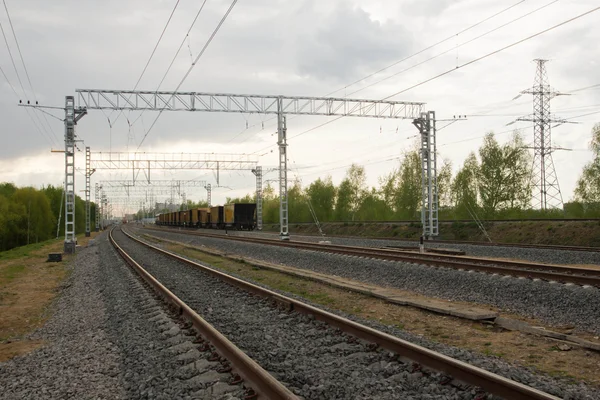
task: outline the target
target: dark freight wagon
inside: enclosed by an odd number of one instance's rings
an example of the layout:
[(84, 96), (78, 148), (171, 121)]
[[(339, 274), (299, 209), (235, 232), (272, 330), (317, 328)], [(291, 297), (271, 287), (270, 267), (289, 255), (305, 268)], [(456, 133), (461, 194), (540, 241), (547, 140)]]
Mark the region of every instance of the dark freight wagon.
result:
[(200, 208), (199, 211), (199, 227), (204, 228), (209, 228), (211, 223), (210, 219), (211, 211), (210, 213), (210, 208)]
[(210, 227), (212, 228), (216, 228), (221, 229), (225, 227), (223, 215), (224, 213), (224, 207), (222, 206), (214, 206), (216, 207), (211, 207), (210, 212), (210, 222), (211, 220)]
[(240, 230), (253, 230), (256, 225), (256, 219), (255, 215), (256, 211), (256, 203), (235, 203), (233, 204), (228, 204), (224, 206), (224, 219), (225, 227)]

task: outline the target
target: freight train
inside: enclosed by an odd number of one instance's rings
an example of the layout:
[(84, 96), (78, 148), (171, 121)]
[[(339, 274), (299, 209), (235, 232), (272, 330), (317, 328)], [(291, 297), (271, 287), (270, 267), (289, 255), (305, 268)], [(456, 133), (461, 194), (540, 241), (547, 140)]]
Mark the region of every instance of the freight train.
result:
[(176, 211), (167, 213), (159, 214), (156, 219), (156, 224), (166, 226), (174, 226), (198, 228), (228, 229), (245, 230), (254, 230), (256, 227), (256, 203), (234, 203), (222, 206), (218, 206), (207, 208), (199, 208), (182, 211)]

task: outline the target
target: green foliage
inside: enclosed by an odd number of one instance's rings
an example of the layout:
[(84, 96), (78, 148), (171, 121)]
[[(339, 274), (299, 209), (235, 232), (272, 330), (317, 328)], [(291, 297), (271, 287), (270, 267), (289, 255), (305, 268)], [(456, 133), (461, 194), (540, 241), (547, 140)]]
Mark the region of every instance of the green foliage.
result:
[[(32, 243), (39, 243), (56, 237), (56, 229), (62, 202), (64, 201), (62, 188), (54, 187), (50, 185), (39, 190), (32, 187), (18, 188), (10, 183), (0, 183), (0, 252)], [(85, 230), (85, 201), (76, 195), (75, 231), (80, 233)], [(64, 210), (63, 208), (60, 229), (59, 234), (64, 236)], [(95, 217), (95, 206), (91, 203), (91, 222)]]
[(453, 181), (451, 191), (455, 204), (455, 208), (454, 212), (456, 219), (469, 219), (477, 207), (478, 185), (479, 164), (475, 155), (472, 151), (465, 160), (463, 166), (456, 175)]
[(594, 155), (594, 159), (584, 167), (581, 176), (578, 181), (575, 191), (575, 200), (593, 205), (594, 208), (598, 208), (598, 204), (600, 204), (600, 124), (596, 124), (592, 130), (592, 139), (589, 146)]

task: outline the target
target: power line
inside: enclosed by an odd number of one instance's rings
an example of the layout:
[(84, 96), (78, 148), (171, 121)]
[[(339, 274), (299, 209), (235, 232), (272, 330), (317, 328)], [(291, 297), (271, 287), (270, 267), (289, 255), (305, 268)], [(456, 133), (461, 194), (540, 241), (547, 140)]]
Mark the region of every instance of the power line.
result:
[(412, 58), (420, 54), (452, 39), (459, 35), (468, 31), (509, 10), (525, 2), (525, 0), (522, 0), (474, 24), (427, 47), (411, 55), (393, 63), (385, 67), (362, 78), (357, 80), (352, 83), (334, 91), (329, 93), (327, 96), (347, 88), (363, 81), (375, 75), (388, 69)]
[(413, 89), (424, 84), (451, 73), (466, 66), (470, 65), (522, 43), (526, 41), (546, 33), (566, 24), (574, 21), (598, 10), (600, 7), (596, 7), (588, 11), (562, 22), (520, 40), (479, 57), (470, 61), (457, 66), (419, 83), (383, 98), (382, 100), (386, 100), (397, 95)]
[[(447, 41), (478, 26), (515, 7), (524, 2), (526, 0), (522, 0), (472, 25), (466, 28), (411, 55), (395, 62), (354, 82), (343, 87), (328, 93), (324, 96), (329, 96), (335, 93), (348, 88), (390, 68), (410, 59)], [(407, 69), (390, 76), (382, 80), (369, 85), (349, 94), (353, 94), (372, 86), (408, 70)], [(254, 124), (239, 133), (227, 142), (228, 143), (234, 140), (247, 130), (258, 125), (259, 124)], [(315, 128), (302, 133), (296, 136), (299, 136), (310, 131), (335, 121), (334, 119), (332, 121), (322, 124)], [(445, 52), (409, 68), (410, 69), (448, 52)], [(457, 48), (453, 48), (448, 51), (454, 51)], [(275, 119), (275, 117), (266, 120), (269, 121)], [(457, 47), (470, 43), (466, 42)], [(477, 40), (480, 36), (472, 40)], [(255, 132), (253, 135), (257, 134), (259, 132)], [(491, 31), (486, 33), (486, 34), (491, 33)]]
[[(149, 65), (168, 27), (176, 9), (177, 9), (180, 0), (177, 0), (164, 27), (156, 43), (150, 56), (133, 89), (134, 92), (137, 88)], [(124, 110), (121, 110), (119, 114), (113, 122), (116, 122), (122, 114)], [(131, 94), (128, 99), (128, 101), (131, 97)]]
[[(230, 6), (211, 35), (198, 55), (174, 91), (177, 92), (181, 86), (185, 81), (193, 69), (208, 47), (214, 38), (224, 22), (236, 4), (238, 0), (233, 0)], [(144, 141), (166, 108), (166, 104), (159, 112), (159, 113), (148, 130), (145, 134), (137, 149), (139, 150)], [(171, 99), (173, 96), (171, 94)]]
[[(401, 91), (381, 99), (386, 100), (399, 94), (450, 73), (458, 69), (488, 57), (510, 47), (514, 46), (527, 40), (540, 35), (557, 27), (565, 24), (592, 12), (597, 10), (597, 8), (569, 20), (554, 26), (536, 34), (491, 53), (474, 60), (472, 60), (427, 80)], [(469, 43), (506, 26), (516, 21), (532, 14), (558, 1), (559, 0), (553, 0), (553, 1), (542, 6), (522, 16), (474, 38), (462, 44), (463, 45)], [(351, 93), (352, 94), (383, 81), (424, 63), (430, 60), (455, 49), (451, 49), (426, 60), (377, 82)], [(289, 140), (293, 139), (332, 123), (344, 117), (343, 115), (334, 119), (325, 122), (317, 126), (304, 131), (288, 139)], [(261, 152), (275, 145), (273, 145), (253, 153)]]
[(523, 15), (484, 33), (458, 45), (454, 47), (442, 52), (435, 55), (423, 61), (413, 65), (405, 69), (395, 73), (386, 77), (361, 88), (350, 93), (347, 95), (352, 95), (389, 79), (395, 77), (416, 67), (421, 65), (457, 49), (490, 34), (531, 15), (559, 1), (560, 0), (554, 0), (546, 4)]
[[(201, 13), (207, 1), (208, 0), (204, 0), (187, 32), (179, 46), (166, 71), (158, 85), (155, 92), (158, 92), (163, 83), (170, 71), (176, 59), (187, 39), (191, 31), (195, 25), (197, 20)], [(134, 120), (133, 125), (141, 118), (145, 111), (143, 109), (139, 116)]]
[[(8, 41), (1, 23), (0, 24), (0, 30), (2, 33), (13, 67), (16, 74), (22, 91), (25, 98), (27, 97), (25, 90), (13, 57)], [(36, 122), (33, 118), (29, 110), (26, 107), (26, 112), (29, 117), (37, 130), (49, 143), (51, 146), (56, 143), (42, 124), (42, 128), (44, 128), (44, 133), (40, 128)], [(17, 100), (19, 97), (17, 93), (13, 86), (8, 79), (3, 70), (2, 72), (7, 81), (15, 93)], [(38, 116), (39, 121), (41, 125), (41, 121)], [(33, 113), (35, 114), (37, 118), (37, 114)]]

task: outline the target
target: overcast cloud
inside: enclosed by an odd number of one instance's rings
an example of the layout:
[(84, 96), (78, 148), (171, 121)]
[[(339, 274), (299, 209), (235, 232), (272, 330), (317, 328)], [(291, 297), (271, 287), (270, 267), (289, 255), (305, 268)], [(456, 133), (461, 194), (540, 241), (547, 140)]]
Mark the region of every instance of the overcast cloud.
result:
[[(314, 0), (240, 1), (180, 90), (193, 91), (320, 96), (333, 92), (339, 97), (368, 86), (351, 97), (381, 99), (598, 6), (595, 0), (561, 0), (521, 20), (460, 47), (464, 43), (552, 1), (528, 0), (467, 32), (454, 34), (519, 1), (447, 0)], [(176, 1), (151, 0), (107, 1), (44, 0), (6, 1), (38, 101), (43, 105), (63, 106), (65, 95), (75, 95), (75, 88), (132, 89)], [(531, 113), (531, 98), (525, 95), (511, 102), (519, 92), (533, 85), (536, 58), (547, 58), (550, 83), (563, 92), (600, 84), (597, 12), (396, 96), (394, 100), (421, 101), (442, 120), (458, 114), (486, 114), (447, 126), (438, 133), (439, 153), (458, 169), (469, 152), (477, 150), (486, 131), (494, 130), (501, 142), (508, 139), (511, 127), (520, 127), (529, 142), (533, 134), (527, 123), (505, 126), (519, 116)], [(338, 183), (352, 161), (366, 165), (369, 183), (376, 186), (378, 177), (390, 172), (399, 161), (391, 160), (413, 146), (416, 131), (409, 121), (345, 118), (289, 141), (290, 164), (305, 183), (329, 175)], [(15, 96), (6, 80), (0, 75), (0, 136), (4, 144), (0, 149), (0, 181), (11, 181), (19, 185), (62, 184), (65, 157), (49, 150), (63, 147), (63, 124), (58, 120), (38, 112), (33, 120), (47, 128), (40, 134), (24, 109), (17, 106), (18, 100), (34, 100), (19, 59), (5, 11), (0, 9), (0, 21), (8, 39), (26, 94), (22, 91), (4, 42), (0, 42), (0, 65), (19, 96)], [(273, 121), (270, 116), (164, 112), (144, 142), (141, 151), (240, 153), (258, 152), (262, 166), (274, 166), (277, 161)], [(125, 112), (116, 120), (118, 112), (92, 111), (80, 121), (76, 134), (94, 151), (123, 151), (135, 149), (156, 116), (155, 112)], [(574, 150), (555, 152), (554, 159), (565, 201), (570, 199), (581, 168), (592, 156), (586, 149), (593, 123), (600, 121), (600, 113), (575, 119), (581, 124), (560, 126), (552, 131), (554, 144)], [(182, 0), (138, 89), (155, 91), (202, 2)], [(175, 88), (228, 7), (229, 1), (209, 0), (161, 88), (167, 90)], [(551, 105), (557, 115), (567, 118), (600, 111), (600, 87), (556, 98)], [(221, 187), (213, 195), (214, 202), (253, 191), (254, 182), (251, 172), (221, 172)], [(328, 121), (326, 117), (288, 117), (288, 137)], [(215, 175), (209, 171), (179, 172), (155, 172), (156, 179), (204, 179), (215, 184)], [(348, 84), (449, 37), (448, 41), (353, 86)], [(132, 172), (97, 172), (93, 180), (128, 179)], [(84, 167), (84, 153), (78, 153), (77, 165)], [(190, 191), (192, 198), (205, 196), (202, 190)], [(83, 175), (77, 174), (78, 190), (83, 188)], [(61, 110), (46, 110), (61, 119)], [(432, 60), (406, 71), (402, 71), (435, 56)], [(398, 74), (380, 83), (373, 84), (392, 74)]]

